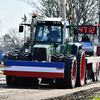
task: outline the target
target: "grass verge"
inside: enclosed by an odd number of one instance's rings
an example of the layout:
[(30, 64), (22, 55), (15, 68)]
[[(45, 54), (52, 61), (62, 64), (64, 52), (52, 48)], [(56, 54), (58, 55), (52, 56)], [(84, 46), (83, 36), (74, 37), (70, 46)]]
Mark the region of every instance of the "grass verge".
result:
[(96, 95), (93, 99), (88, 99), (91, 100), (100, 100), (100, 95)]
[(3, 74), (3, 72), (0, 72), (0, 74)]

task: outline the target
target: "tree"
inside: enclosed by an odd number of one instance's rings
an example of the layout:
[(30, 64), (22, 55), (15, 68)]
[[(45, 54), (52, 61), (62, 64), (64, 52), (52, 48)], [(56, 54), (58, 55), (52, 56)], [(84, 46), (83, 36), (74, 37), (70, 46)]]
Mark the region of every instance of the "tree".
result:
[(93, 25), (96, 19), (97, 21), (98, 19), (98, 4), (97, 0), (93, 1), (95, 0), (67, 0), (68, 4), (69, 4), (69, 8), (67, 10), (67, 15), (68, 15), (67, 17), (69, 21), (70, 21), (69, 17), (68, 17), (71, 13), (73, 17), (73, 20), (72, 18), (73, 22), (73, 23), (77, 23), (78, 25), (81, 24), (92, 24)]
[[(32, 0), (20, 0), (25, 2), (34, 8), (36, 9), (36, 13), (38, 14), (38, 20), (40, 17), (40, 19), (44, 17), (58, 17), (60, 12), (59, 6), (59, 2), (58, 1), (60, 0), (37, 0), (37, 2), (35, 2)], [(37, 5), (37, 3), (38, 3), (38, 4)], [(34, 11), (35, 13), (35, 10)]]
[(46, 17), (59, 17), (60, 13), (60, 9), (59, 2), (58, 0), (40, 0), (39, 3), (40, 3), (42, 7), (42, 8), (43, 15), (44, 13)]
[(5, 34), (3, 37), (3, 41), (4, 51), (11, 51), (11, 38), (9, 34)]
[[(67, 9), (66, 14), (67, 22), (68, 20), (70, 24), (69, 14), (70, 15), (71, 15), (74, 17), (71, 19), (73, 23), (77, 23), (78, 25), (81, 24), (94, 24), (95, 20), (98, 20), (98, 4), (97, 0), (66, 0), (68, 3), (68, 7), (65, 9)], [(60, 13), (60, 7), (59, 0), (39, 0), (38, 3), (38, 4), (32, 0), (21, 0), (27, 3), (31, 6), (37, 9), (39, 14), (39, 18), (40, 16), (45, 17), (59, 17)]]
[(23, 33), (19, 33), (17, 29), (12, 28), (10, 29), (9, 29), (8, 33), (10, 37), (10, 41), (12, 42), (12, 46), (16, 47), (17, 48), (23, 47), (22, 46), (21, 40), (22, 36), (21, 34)]
[(21, 41), (22, 36), (18, 31), (18, 30), (14, 28), (10, 28), (12, 29), (9, 29), (8, 33), (3, 36), (2, 37), (0, 40), (1, 40), (1, 44), (4, 48), (4, 51), (11, 51), (13, 49), (17, 48), (21, 48), (23, 44)]

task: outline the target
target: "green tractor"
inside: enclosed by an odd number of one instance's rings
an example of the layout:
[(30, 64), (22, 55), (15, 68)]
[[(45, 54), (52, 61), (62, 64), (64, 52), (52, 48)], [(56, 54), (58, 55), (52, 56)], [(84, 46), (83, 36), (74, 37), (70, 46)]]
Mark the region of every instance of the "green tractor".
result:
[[(17, 80), (20, 85), (27, 83), (27, 85), (29, 84), (29, 78), (30, 80), (31, 81), (34, 79), (35, 79), (42, 78), (42, 83), (47, 83), (54, 84), (57, 86), (66, 88), (69, 87), (73, 88), (76, 84), (76, 86), (80, 86), (84, 85), (85, 81), (85, 52), (82, 50), (81, 45), (73, 43), (70, 38), (69, 30), (69, 26), (68, 28), (65, 21), (64, 23), (61, 18), (51, 19), (57, 21), (50, 21), (50, 19), (48, 19), (41, 21), (37, 21), (37, 26), (34, 40), (32, 45), (31, 42), (32, 39), (30, 39), (30, 43), (28, 43), (24, 44), (24, 48), (25, 47), (26, 44), (28, 48), (25, 48), (19, 52), (18, 53), (14, 53), (16, 59), (13, 59), (13, 57), (9, 57), (8, 55), (8, 60), (29, 61), (32, 61), (28, 63), (31, 63), (35, 62), (42, 68), (38, 69), (32, 69), (33, 71), (36, 70), (36, 72), (32, 75), (30, 75), (28, 79), (28, 75), (23, 72), (18, 75), (17, 73), (13, 73), (13, 75), (9, 72), (9, 75), (7, 71), (6, 73), (6, 67), (4, 72), (6, 76), (7, 74), (7, 84), (9, 85), (11, 84), (12, 86), (11, 77), (12, 76), (13, 76), (12, 78), (15, 79), (15, 83)], [(64, 67), (59, 68), (59, 66), (62, 62), (63, 66)], [(41, 65), (42, 63), (46, 63), (48, 65)], [(28, 64), (26, 62), (22, 62), (26, 64), (22, 66), (24, 66)], [(12, 61), (7, 61), (10, 63), (12, 63)], [(29, 51), (26, 52), (26, 49), (28, 49)], [(49, 67), (49, 64), (53, 64), (51, 65)], [(29, 46), (30, 46), (30, 50), (29, 50)], [(30, 74), (31, 74), (30, 70), (29, 73)], [(35, 77), (32, 79), (30, 78)], [(17, 61), (13, 62), (15, 63)], [(31, 64), (29, 64), (30, 67)], [(27, 79), (28, 80), (28, 84), (27, 81)], [(6, 60), (5, 63), (6, 65)], [(57, 67), (52, 67), (55, 66)], [(21, 69), (20, 72), (22, 69), (21, 67)], [(16, 66), (18, 66), (17, 64)], [(21, 66), (23, 65), (19, 65)], [(18, 71), (17, 69), (16, 71)], [(55, 65), (56, 64), (58, 65)], [(46, 67), (48, 68), (45, 68)], [(14, 69), (13, 70), (14, 72)], [(30, 82), (31, 83), (33, 82)]]
[[(36, 34), (33, 34), (34, 32), (34, 24), (32, 21), (31, 28), (31, 32), (30, 39), (29, 43), (24, 44), (24, 46), (22, 50), (18, 52), (16, 52), (12, 54), (8, 54), (7, 60), (4, 63), (4, 73), (6, 76), (7, 85), (9, 86), (18, 85), (29, 85), (38, 84), (38, 79), (41, 78), (41, 83), (49, 83), (58, 87), (69, 88), (73, 88), (76, 86), (83, 86), (85, 83), (85, 74), (86, 70), (85, 65), (85, 53), (82, 49), (80, 44), (76, 43), (73, 42), (70, 37), (69, 28), (66, 21), (65, 22), (64, 18), (47, 18), (47, 19), (40, 21), (42, 20), (37, 21), (37, 27), (35, 33)], [(64, 11), (64, 9), (66, 8), (62, 7)], [(34, 37), (33, 39), (33, 35), (34, 35)], [(15, 59), (12, 58), (14, 57)]]

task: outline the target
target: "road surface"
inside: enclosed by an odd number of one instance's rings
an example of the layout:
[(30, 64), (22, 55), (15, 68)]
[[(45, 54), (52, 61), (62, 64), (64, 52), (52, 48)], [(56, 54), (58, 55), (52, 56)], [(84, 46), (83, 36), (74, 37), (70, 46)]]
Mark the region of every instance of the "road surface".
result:
[[(85, 94), (90, 96), (89, 98), (91, 97), (90, 94), (92, 94), (92, 98), (95, 94), (96, 96), (96, 93), (100, 94), (99, 89), (100, 91), (100, 82), (93, 83), (85, 85), (86, 86), (81, 87), (77, 87), (73, 89), (61, 89), (51, 88), (50, 85), (44, 84), (36, 86), (28, 87), (10, 87), (10, 86), (8, 87), (6, 83), (5, 76), (6, 75), (0, 74), (0, 100), (42, 100), (40, 99), (45, 100), (43, 99), (51, 100), (50, 98), (54, 98), (52, 100), (61, 100), (61, 99), (63, 100), (63, 98), (68, 98), (65, 100), (70, 100), (72, 99), (70, 98), (75, 98), (71, 100), (77, 100), (76, 99), (76, 97), (81, 98), (80, 99), (85, 97), (86, 100)], [(98, 80), (100, 81), (100, 79)], [(74, 96), (75, 95), (77, 96)], [(78, 96), (79, 94), (79, 97)]]

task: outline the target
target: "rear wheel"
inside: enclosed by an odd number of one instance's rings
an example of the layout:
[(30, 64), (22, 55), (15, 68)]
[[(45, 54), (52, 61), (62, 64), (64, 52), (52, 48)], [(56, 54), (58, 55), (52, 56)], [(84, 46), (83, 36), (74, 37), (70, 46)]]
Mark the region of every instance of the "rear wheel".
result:
[(14, 53), (11, 52), (7, 54), (6, 59), (7, 60), (12, 60), (12, 57)]
[[(26, 77), (18, 77), (18, 84), (21, 86), (27, 86), (38, 85), (39, 80), (37, 79), (39, 78)], [(26, 61), (31, 61), (32, 59), (31, 54), (27, 52), (24, 52), (19, 55), (19, 60)]]
[(83, 86), (85, 83), (85, 54), (83, 50), (80, 50), (78, 54), (77, 63), (77, 75), (76, 82), (76, 86)]
[(17, 77), (13, 76), (6, 75), (6, 81), (8, 86), (17, 86), (18, 85), (17, 82)]
[[(6, 75), (6, 81), (8, 86), (17, 86), (18, 84), (17, 77), (15, 76), (10, 75)], [(14, 53), (10, 52), (11, 53), (7, 53), (9, 54), (7, 55), (5, 60), (18, 60), (19, 53), (18, 55), (18, 53)]]
[(16, 53), (12, 55), (12, 60), (18, 60), (19, 56), (20, 55)]
[(11, 52), (7, 54), (4, 60), (18, 60), (19, 54), (17, 53), (13, 53)]
[(72, 55), (68, 54), (70, 55), (65, 55), (63, 59), (63, 61), (65, 64), (64, 77), (65, 78), (61, 79), (61, 84), (63, 88), (74, 88), (75, 86), (76, 81), (77, 69), (77, 64), (76, 57), (73, 55)]

